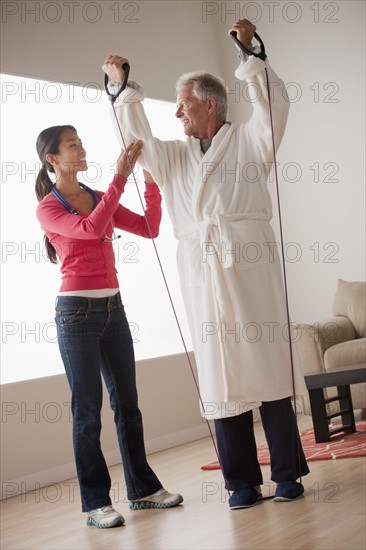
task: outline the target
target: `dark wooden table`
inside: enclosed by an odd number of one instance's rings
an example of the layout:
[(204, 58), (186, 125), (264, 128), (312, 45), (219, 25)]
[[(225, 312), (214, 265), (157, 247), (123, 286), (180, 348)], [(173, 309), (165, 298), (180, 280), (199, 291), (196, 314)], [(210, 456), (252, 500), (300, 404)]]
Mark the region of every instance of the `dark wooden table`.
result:
[[(366, 364), (358, 364), (343, 367), (329, 371), (320, 373), (309, 373), (304, 376), (309, 395), (314, 430), (315, 440), (317, 443), (330, 441), (332, 435), (341, 432), (351, 433), (356, 431), (352, 400), (350, 389), (351, 384), (366, 382)], [(326, 405), (335, 401), (339, 401), (340, 411), (335, 413), (328, 414)], [(324, 393), (324, 388), (337, 387), (338, 394), (330, 398), (325, 398)], [(329, 424), (330, 419), (341, 416), (342, 424), (336, 428), (330, 429)]]

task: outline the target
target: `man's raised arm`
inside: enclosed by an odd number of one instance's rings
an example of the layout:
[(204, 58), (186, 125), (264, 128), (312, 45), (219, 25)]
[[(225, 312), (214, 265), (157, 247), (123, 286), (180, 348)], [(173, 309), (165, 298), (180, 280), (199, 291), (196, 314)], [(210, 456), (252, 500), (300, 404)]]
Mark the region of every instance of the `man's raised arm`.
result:
[[(121, 131), (126, 144), (132, 140), (143, 140), (143, 153), (139, 158), (139, 165), (149, 171), (154, 179), (159, 185), (163, 186), (166, 182), (171, 180), (170, 168), (171, 164), (171, 152), (174, 142), (162, 141), (154, 137), (152, 132), (143, 107), (141, 103), (145, 97), (144, 89), (137, 83), (129, 80), (126, 87), (116, 100), (113, 107), (116, 115), (112, 117), (117, 137), (123, 147)], [(120, 56), (108, 56), (102, 67), (104, 72), (108, 75), (109, 79), (108, 88), (111, 94), (115, 95), (121, 87), (125, 74), (123, 67), (123, 63), (128, 63), (128, 59)], [(117, 124), (116, 116), (118, 120)]]

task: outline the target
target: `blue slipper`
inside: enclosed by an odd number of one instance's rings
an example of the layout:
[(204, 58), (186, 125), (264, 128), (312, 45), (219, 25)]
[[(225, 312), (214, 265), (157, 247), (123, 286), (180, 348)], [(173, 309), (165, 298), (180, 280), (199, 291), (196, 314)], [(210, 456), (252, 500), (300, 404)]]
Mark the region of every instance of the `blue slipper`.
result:
[(236, 509), (245, 508), (251, 507), (257, 504), (257, 502), (262, 496), (254, 487), (248, 487), (243, 489), (239, 490), (233, 492), (229, 499), (229, 505), (232, 510)]
[(295, 481), (287, 481), (278, 483), (275, 493), (274, 499), (273, 500), (277, 502), (286, 501), (292, 501), (297, 499), (301, 497), (304, 492), (304, 488), (302, 484)]

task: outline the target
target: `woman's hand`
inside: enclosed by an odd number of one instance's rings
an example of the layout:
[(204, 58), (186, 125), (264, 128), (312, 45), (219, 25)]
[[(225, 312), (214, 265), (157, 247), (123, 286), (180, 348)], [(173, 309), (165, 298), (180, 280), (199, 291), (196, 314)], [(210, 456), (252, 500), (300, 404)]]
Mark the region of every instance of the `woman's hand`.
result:
[(131, 141), (128, 145), (126, 151), (122, 151), (117, 161), (116, 173), (126, 178), (130, 175), (139, 156), (141, 152), (142, 148), (143, 142), (139, 140), (138, 142)]
[(155, 182), (151, 175), (147, 170), (143, 169), (143, 173), (145, 182), (148, 184), (150, 184), (155, 183)]

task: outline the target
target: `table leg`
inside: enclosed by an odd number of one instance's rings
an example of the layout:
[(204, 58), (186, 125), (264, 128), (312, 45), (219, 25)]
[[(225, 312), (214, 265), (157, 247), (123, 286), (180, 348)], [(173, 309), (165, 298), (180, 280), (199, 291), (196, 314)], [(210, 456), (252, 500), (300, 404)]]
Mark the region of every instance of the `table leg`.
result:
[(337, 386), (337, 389), (339, 398), (340, 410), (345, 410), (345, 413), (340, 415), (342, 419), (342, 426), (348, 426), (348, 428), (345, 428), (345, 431), (352, 433), (356, 431), (355, 421), (354, 416), (352, 399), (349, 385), (344, 385), (342, 386)]
[(326, 407), (324, 397), (324, 391), (321, 387), (320, 389), (313, 389), (309, 390), (309, 399), (311, 408), (314, 431), (315, 440), (317, 443), (330, 441), (329, 427), (328, 422)]

